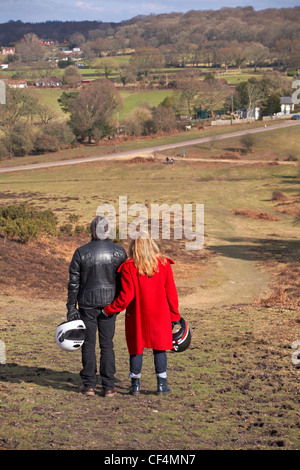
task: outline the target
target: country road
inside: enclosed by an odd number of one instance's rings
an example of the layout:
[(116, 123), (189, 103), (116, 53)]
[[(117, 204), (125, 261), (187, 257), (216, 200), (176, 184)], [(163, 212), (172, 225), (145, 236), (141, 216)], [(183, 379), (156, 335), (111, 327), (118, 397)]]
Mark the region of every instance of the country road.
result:
[[(53, 162), (29, 164), (11, 167), (4, 167), (0, 168), (0, 173), (39, 169), (62, 166), (72, 165), (84, 163), (88, 163), (108, 159), (131, 158), (147, 153), (151, 153), (170, 149), (174, 149), (179, 147), (195, 145), (211, 141), (212, 136), (211, 136), (185, 141), (172, 144), (168, 144), (123, 152), (119, 153), (114, 153), (98, 156), (77, 158), (73, 159)], [(264, 127), (222, 134), (213, 137), (217, 140), (220, 140), (237, 137), (247, 134), (251, 134), (263, 132), (273, 131), (284, 128), (299, 125), (300, 121), (290, 121), (281, 123), (268, 127)], [(281, 163), (291, 163), (289, 162), (278, 162)], [(214, 158), (214, 162), (219, 161)]]

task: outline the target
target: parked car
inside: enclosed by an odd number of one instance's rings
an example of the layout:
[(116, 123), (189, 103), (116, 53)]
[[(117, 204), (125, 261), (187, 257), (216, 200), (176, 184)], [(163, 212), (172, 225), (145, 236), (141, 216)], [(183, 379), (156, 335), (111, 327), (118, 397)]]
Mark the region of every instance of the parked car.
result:
[(296, 114), (294, 115), (293, 115), (291, 119), (293, 120), (297, 120), (300, 119), (300, 114)]

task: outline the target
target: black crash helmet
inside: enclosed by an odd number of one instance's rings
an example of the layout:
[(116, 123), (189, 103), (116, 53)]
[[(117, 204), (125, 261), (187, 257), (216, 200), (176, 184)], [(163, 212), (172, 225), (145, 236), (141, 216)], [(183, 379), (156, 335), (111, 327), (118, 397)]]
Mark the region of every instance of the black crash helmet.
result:
[(173, 338), (173, 346), (172, 350), (176, 352), (182, 352), (184, 351), (190, 346), (191, 342), (191, 332), (189, 326), (187, 322), (184, 318), (181, 317), (179, 321), (174, 324), (172, 332)]

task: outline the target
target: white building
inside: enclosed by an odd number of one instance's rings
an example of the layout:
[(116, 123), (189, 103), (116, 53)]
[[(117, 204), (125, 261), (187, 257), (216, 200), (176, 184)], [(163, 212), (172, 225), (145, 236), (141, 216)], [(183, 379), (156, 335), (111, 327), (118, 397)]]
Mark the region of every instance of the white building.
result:
[(26, 88), (27, 86), (27, 82), (23, 80), (11, 80), (8, 82), (8, 86), (11, 88)]
[(280, 100), (281, 111), (280, 114), (289, 114), (294, 111), (294, 104), (291, 97), (281, 97)]

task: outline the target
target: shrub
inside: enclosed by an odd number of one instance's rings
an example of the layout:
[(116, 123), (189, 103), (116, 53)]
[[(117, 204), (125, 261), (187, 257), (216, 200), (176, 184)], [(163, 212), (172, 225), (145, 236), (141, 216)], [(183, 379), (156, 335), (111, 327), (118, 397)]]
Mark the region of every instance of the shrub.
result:
[(66, 123), (61, 122), (59, 123), (51, 123), (47, 125), (43, 128), (43, 133), (49, 136), (55, 137), (57, 140), (60, 148), (65, 147), (69, 147), (67, 146), (73, 145), (76, 139), (74, 134), (71, 129)]
[(9, 133), (6, 134), (3, 140), (3, 145), (7, 148), (10, 155), (21, 156), (27, 155), (29, 153), (33, 150), (34, 146), (32, 134), (32, 129), (27, 125), (23, 123), (18, 123), (11, 129)]
[(73, 228), (72, 224), (69, 223), (61, 226), (60, 227), (60, 231), (63, 232), (64, 232), (71, 236), (73, 235)]
[(149, 130), (154, 124), (151, 110), (146, 106), (141, 106), (133, 110), (130, 114), (124, 121), (124, 125), (126, 132), (134, 136), (139, 136), (143, 134), (150, 134)]
[(54, 136), (45, 134), (46, 133), (40, 132), (36, 135), (34, 142), (34, 151), (38, 153), (50, 152), (54, 152), (59, 150), (60, 146), (59, 145), (58, 139)]
[(6, 146), (3, 140), (0, 140), (0, 160), (2, 160), (6, 159), (9, 155), (9, 151)]
[(7, 237), (15, 239), (23, 243), (27, 243), (32, 240), (37, 239), (42, 236), (52, 236), (56, 234), (57, 230), (57, 219), (51, 210), (38, 211), (36, 210), (26, 204), (21, 204), (19, 205), (11, 205), (1, 209), (0, 212), (0, 231)]
[(284, 160), (287, 161), (296, 161), (298, 160), (296, 156), (294, 155), (290, 155)]
[(82, 225), (76, 225), (75, 228), (75, 233), (79, 234), (81, 233), (85, 233), (86, 231), (85, 227)]
[(272, 195), (272, 199), (270, 200), (275, 201), (283, 201), (287, 199), (287, 198), (284, 193), (283, 193), (280, 191), (273, 191)]
[(246, 148), (247, 152), (251, 152), (253, 148), (255, 141), (255, 137), (251, 134), (246, 134), (241, 137), (241, 142)]
[(75, 214), (70, 214), (69, 217), (69, 221), (72, 223), (78, 222), (79, 218), (79, 215)]
[(68, 147), (75, 142), (75, 136), (69, 126), (65, 123), (50, 123), (41, 128), (34, 138), (34, 151), (38, 153), (51, 152), (55, 152), (63, 148)]

